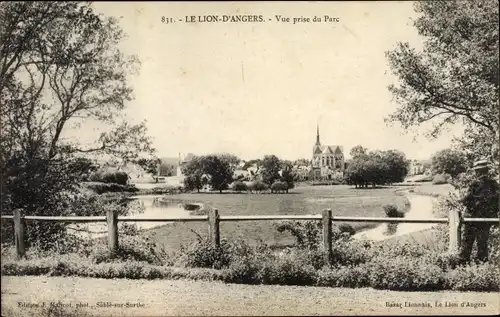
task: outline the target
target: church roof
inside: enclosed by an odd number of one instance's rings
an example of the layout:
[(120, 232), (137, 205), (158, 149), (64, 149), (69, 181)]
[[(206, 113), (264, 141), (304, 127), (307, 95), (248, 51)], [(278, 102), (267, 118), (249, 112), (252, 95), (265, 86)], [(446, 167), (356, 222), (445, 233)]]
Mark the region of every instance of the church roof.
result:
[(343, 147), (339, 145), (324, 145), (322, 146), (318, 146), (314, 152), (316, 154), (322, 153), (323, 154), (343, 154)]

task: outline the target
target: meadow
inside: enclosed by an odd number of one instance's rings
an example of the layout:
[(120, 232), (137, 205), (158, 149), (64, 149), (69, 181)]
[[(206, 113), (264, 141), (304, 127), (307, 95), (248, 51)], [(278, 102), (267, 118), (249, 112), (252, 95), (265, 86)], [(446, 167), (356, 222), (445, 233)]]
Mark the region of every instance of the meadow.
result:
[[(228, 215), (284, 215), (319, 214), (325, 209), (332, 209), (333, 216), (362, 216), (385, 217), (383, 206), (387, 204), (394, 204), (403, 210), (408, 202), (406, 198), (395, 193), (398, 187), (392, 187), (357, 189), (350, 186), (341, 185), (335, 186), (313, 186), (301, 185), (286, 194), (216, 193), (188, 193), (173, 195), (168, 195), (167, 199), (178, 201), (201, 203), (207, 208), (217, 208), (221, 216)], [(230, 240), (239, 239), (244, 240), (251, 245), (262, 243), (273, 246), (288, 245), (293, 244), (294, 240), (288, 232), (280, 233), (274, 227), (272, 221), (246, 221), (244, 222), (220, 222), (221, 238)], [(152, 240), (164, 245), (168, 249), (177, 249), (182, 245), (186, 245), (197, 240), (198, 236), (204, 237), (208, 236), (208, 223), (172, 223), (143, 232), (143, 234)], [(373, 223), (349, 223), (358, 231), (368, 229), (378, 225)]]

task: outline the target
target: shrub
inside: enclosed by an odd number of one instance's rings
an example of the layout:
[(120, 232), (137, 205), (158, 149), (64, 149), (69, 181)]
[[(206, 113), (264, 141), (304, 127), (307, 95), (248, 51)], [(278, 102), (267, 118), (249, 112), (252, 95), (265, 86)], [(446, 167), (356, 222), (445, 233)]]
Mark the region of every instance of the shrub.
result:
[(124, 172), (120, 171), (110, 171), (103, 169), (91, 173), (89, 177), (90, 180), (95, 182), (112, 183), (123, 185), (126, 185), (128, 182), (128, 174)]
[(272, 193), (276, 193), (288, 191), (288, 184), (285, 182), (279, 181), (277, 181), (273, 183), (270, 188)]
[(171, 265), (172, 261), (171, 256), (160, 246), (151, 242), (146, 238), (135, 236), (129, 236), (123, 235), (120, 239), (118, 250), (113, 256), (105, 244), (99, 244), (93, 247), (88, 257), (93, 260), (94, 263), (107, 263), (118, 260), (121, 261), (130, 261), (143, 262), (154, 265)]
[(123, 185), (115, 183), (93, 182), (89, 182), (83, 184), (84, 187), (89, 189), (98, 194), (102, 194), (110, 192), (129, 192), (133, 193), (141, 191), (134, 185), (126, 185), (128, 184)]
[(498, 266), (490, 263), (485, 263), (481, 264), (472, 264), (468, 266), (460, 266), (447, 272), (444, 276), (446, 288), (461, 291), (499, 291), (500, 287), (500, 270)]
[(340, 233), (347, 233), (352, 236), (356, 234), (356, 230), (349, 224), (345, 224), (343, 223), (338, 225), (338, 230), (339, 228)]
[(242, 240), (230, 241), (222, 240), (219, 249), (212, 245), (208, 240), (200, 239), (197, 242), (193, 243), (187, 247), (182, 247), (179, 258), (177, 260), (176, 264), (185, 267), (213, 268), (218, 269), (229, 266), (234, 260), (241, 258), (246, 258), (254, 254), (255, 251)]
[(261, 267), (261, 262), (256, 259), (257, 258), (249, 257), (244, 258), (242, 257), (230, 263), (229, 267), (224, 270), (225, 278), (226, 282), (241, 284), (259, 284), (260, 282), (258, 274)]
[(332, 287), (351, 287), (349, 288), (368, 287), (370, 284), (369, 271), (369, 267), (365, 265), (360, 265), (356, 266), (345, 266), (334, 268), (324, 268), (317, 272), (317, 286)]
[(376, 289), (395, 290), (427, 291), (432, 290), (439, 290), (444, 288), (443, 270), (436, 264), (427, 263), (414, 257), (407, 257), (403, 256), (395, 257), (389, 257), (385, 256), (374, 258), (370, 263), (370, 286)]
[(383, 206), (384, 211), (387, 217), (396, 218), (402, 218), (404, 217), (404, 213), (401, 211), (399, 209), (396, 205), (390, 204), (388, 204)]
[(247, 191), (248, 189), (246, 183), (239, 181), (237, 181), (233, 183), (231, 187), (233, 188), (231, 189), (238, 192)]
[(332, 243), (332, 253), (331, 262), (333, 266), (347, 266), (363, 264), (371, 259), (371, 255), (370, 244), (365, 242), (350, 239), (348, 234), (343, 234)]
[(259, 192), (265, 191), (268, 189), (268, 185), (263, 182), (259, 180), (256, 180), (248, 185), (248, 188), (250, 191), (254, 191)]
[(295, 244), (300, 248), (317, 249), (321, 240), (322, 229), (322, 225), (320, 221), (281, 221), (274, 224), (275, 229), (279, 232), (283, 232), (288, 231), (295, 239)]
[(313, 266), (296, 261), (296, 257), (284, 255), (276, 258), (273, 260), (269, 260), (262, 262), (262, 266), (256, 275), (261, 284), (295, 285), (314, 285), (316, 280), (316, 271)]

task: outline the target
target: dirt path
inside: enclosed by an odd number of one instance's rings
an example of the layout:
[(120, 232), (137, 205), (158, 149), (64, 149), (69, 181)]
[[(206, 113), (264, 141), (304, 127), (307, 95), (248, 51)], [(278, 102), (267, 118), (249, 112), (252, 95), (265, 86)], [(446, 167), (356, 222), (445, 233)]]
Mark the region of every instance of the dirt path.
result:
[[(384, 223), (373, 229), (365, 231), (355, 235), (354, 238), (359, 239), (367, 239), (377, 241), (388, 239), (432, 228), (435, 224), (402, 223), (398, 224), (396, 232), (388, 236), (385, 232), (387, 228), (387, 224)], [(433, 197), (413, 194), (406, 192), (405, 194), (411, 205), (409, 212), (405, 214), (405, 218), (412, 219), (422, 219), (429, 218), (431, 219), (436, 218), (433, 212), (433, 202), (437, 199)]]
[[(176, 280), (114, 280), (60, 277), (3, 277), (1, 278), (2, 306), (2, 316), (37, 316), (35, 308), (29, 308), (25, 306), (61, 301), (61, 304), (70, 304), (74, 307), (79, 303), (89, 306), (84, 309), (94, 316), (154, 316), (175, 315), (180, 316), (195, 315), (329, 315), (382, 314), (386, 315), (433, 314), (496, 314), (500, 313), (498, 293), (422, 292), (397, 292), (366, 289), (240, 285), (211, 282)], [(105, 305), (128, 304), (139, 304), (140, 307), (101, 307)], [(431, 307), (405, 307), (406, 302), (417, 306), (427, 302)], [(470, 303), (470, 307), (461, 307), (463, 303)], [(446, 303), (459, 307), (445, 307)], [(437, 307), (436, 302), (441, 303), (443, 307)], [(387, 307), (391, 305), (401, 305), (401, 307)]]

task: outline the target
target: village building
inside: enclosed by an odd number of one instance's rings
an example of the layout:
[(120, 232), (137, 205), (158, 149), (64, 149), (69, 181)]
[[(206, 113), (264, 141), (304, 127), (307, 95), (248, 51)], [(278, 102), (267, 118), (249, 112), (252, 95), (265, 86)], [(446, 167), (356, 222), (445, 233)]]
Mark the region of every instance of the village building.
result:
[(343, 147), (339, 145), (321, 145), (320, 139), (319, 126), (317, 126), (317, 132), (316, 141), (313, 147), (312, 159), (311, 178), (314, 180), (327, 180), (336, 177), (342, 176), (344, 172), (345, 166)]

